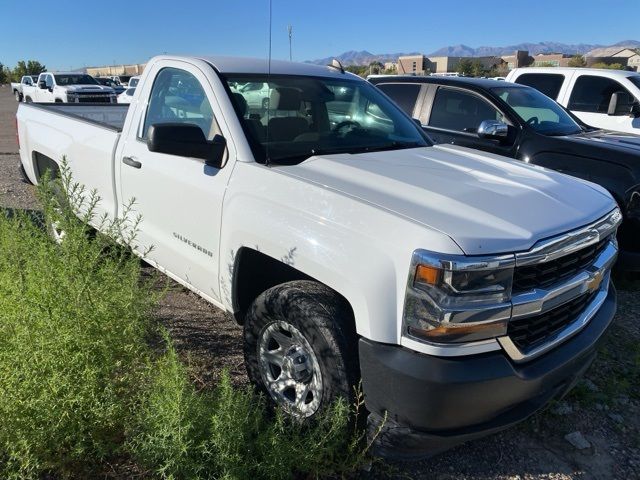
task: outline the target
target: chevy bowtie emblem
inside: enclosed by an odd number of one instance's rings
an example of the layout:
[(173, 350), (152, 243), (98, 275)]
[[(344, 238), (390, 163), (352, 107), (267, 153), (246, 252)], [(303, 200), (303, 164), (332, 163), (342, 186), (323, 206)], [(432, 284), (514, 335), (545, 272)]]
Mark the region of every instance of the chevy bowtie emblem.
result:
[(594, 275), (587, 283), (587, 287), (589, 291), (594, 291), (598, 289), (599, 289), (604, 277), (603, 271), (599, 271), (594, 274)]

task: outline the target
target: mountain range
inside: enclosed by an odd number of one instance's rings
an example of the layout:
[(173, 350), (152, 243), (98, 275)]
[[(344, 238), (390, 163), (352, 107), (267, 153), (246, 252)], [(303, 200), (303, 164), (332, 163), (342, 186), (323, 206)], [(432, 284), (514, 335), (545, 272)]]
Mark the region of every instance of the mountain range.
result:
[[(426, 55), (431, 56), (460, 56), (467, 57), (496, 56), (512, 54), (517, 50), (528, 50), (530, 55), (536, 55), (542, 53), (585, 54), (598, 49), (613, 47), (628, 48), (640, 48), (640, 41), (634, 40), (625, 40), (611, 45), (589, 44), (568, 44), (556, 42), (523, 43), (500, 47), (483, 46), (475, 48), (464, 45), (445, 46)], [(374, 54), (365, 50), (360, 51), (348, 51), (336, 56), (308, 61), (308, 63), (323, 65), (328, 64), (335, 58), (345, 65), (368, 65), (374, 61), (384, 62), (397, 61), (398, 56), (420, 54), (420, 52), (388, 53)]]

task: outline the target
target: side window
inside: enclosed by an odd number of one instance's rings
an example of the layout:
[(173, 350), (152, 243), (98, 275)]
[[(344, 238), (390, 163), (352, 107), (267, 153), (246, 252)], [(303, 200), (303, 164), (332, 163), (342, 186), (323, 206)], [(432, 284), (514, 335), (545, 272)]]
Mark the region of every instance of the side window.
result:
[(623, 92), (632, 98), (628, 91), (618, 82), (610, 78), (586, 75), (581, 75), (575, 82), (568, 106), (569, 110), (573, 110), (582, 112), (601, 113), (607, 114), (612, 94), (616, 92)]
[(532, 87), (536, 89), (552, 99), (556, 100), (565, 79), (564, 75), (559, 74), (529, 73), (518, 76), (514, 83), (516, 83)]
[(437, 90), (434, 100), (428, 125), (432, 127), (461, 132), (476, 133), (481, 122), (485, 120), (498, 120), (503, 121), (503, 115), (491, 105), (477, 95), (465, 92), (460, 90), (441, 87)]
[(178, 123), (193, 124), (199, 126), (207, 138), (213, 138), (213, 110), (200, 83), (193, 75), (186, 71), (174, 68), (163, 68), (156, 77), (151, 92), (143, 127), (142, 138), (146, 138), (150, 126), (154, 124), (167, 123)]
[(54, 86), (53, 81), (53, 76), (49, 75), (46, 75), (45, 78), (45, 83), (48, 88), (50, 88)]
[(413, 116), (414, 108), (422, 85), (418, 84), (400, 83), (402, 84), (379, 84), (376, 86), (387, 95), (403, 110), (409, 115)]

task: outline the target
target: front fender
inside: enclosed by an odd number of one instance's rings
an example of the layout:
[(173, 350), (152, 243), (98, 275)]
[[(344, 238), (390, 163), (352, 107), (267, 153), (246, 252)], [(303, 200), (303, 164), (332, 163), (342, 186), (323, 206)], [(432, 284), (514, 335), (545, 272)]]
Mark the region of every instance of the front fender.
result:
[(463, 253), (450, 238), (409, 220), (361, 201), (287, 175), (285, 167), (274, 167), (238, 162), (224, 200), (220, 260), (222, 299), (228, 309), (232, 309), (231, 287), (236, 254), (243, 247), (251, 248), (289, 265), (339, 292), (349, 301), (353, 310), (358, 334), (374, 341), (399, 344), (403, 303), (412, 252), (418, 248), (427, 248), (445, 253)]

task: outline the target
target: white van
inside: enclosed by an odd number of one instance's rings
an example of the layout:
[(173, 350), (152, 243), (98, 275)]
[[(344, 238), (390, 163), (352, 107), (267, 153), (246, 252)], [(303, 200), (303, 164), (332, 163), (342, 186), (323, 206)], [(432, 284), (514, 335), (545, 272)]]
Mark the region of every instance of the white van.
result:
[(507, 76), (506, 81), (527, 85), (535, 88), (564, 106), (585, 123), (591, 126), (604, 129), (640, 135), (640, 74), (632, 71), (609, 70), (605, 69), (543, 67), (539, 68), (520, 68), (512, 70)]

